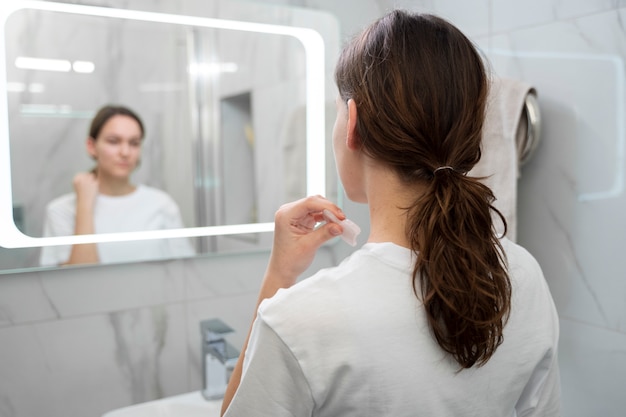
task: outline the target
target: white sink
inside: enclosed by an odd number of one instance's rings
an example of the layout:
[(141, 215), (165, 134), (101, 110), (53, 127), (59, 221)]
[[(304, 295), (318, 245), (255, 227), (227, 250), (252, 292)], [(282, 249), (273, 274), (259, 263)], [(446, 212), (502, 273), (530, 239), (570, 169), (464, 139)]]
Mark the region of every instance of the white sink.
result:
[(107, 412), (101, 417), (219, 417), (221, 408), (222, 400), (207, 401), (199, 391), (190, 393), (183, 394), (121, 408)]

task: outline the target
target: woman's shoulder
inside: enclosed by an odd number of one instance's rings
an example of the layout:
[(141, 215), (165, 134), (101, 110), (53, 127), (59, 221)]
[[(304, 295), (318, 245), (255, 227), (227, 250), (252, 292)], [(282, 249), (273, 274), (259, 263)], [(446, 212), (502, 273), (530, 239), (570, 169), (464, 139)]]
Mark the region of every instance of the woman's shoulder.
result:
[(510, 272), (513, 271), (522, 270), (541, 274), (541, 268), (536, 258), (524, 247), (504, 237), (501, 242)]
[(541, 299), (551, 300), (550, 287), (539, 262), (527, 249), (520, 245), (507, 240), (502, 242), (507, 259), (507, 267), (514, 297), (518, 300), (532, 300), (537, 303)]
[(68, 193), (57, 197), (53, 199), (47, 204), (46, 209), (49, 212), (55, 212), (61, 210), (74, 210), (76, 201), (76, 193)]
[(75, 218), (76, 208), (76, 195), (73, 193), (68, 193), (55, 198), (46, 205), (45, 214), (45, 222), (51, 226), (56, 225), (53, 227), (59, 227), (59, 225), (66, 225), (66, 227), (72, 227)]

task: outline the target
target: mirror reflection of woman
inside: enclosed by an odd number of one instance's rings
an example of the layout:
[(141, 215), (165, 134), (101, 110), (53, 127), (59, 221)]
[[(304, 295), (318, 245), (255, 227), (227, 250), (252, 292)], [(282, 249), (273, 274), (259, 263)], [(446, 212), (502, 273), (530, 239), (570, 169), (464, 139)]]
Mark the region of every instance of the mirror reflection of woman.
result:
[[(139, 116), (128, 107), (107, 105), (101, 108), (92, 121), (86, 143), (87, 152), (97, 164), (93, 170), (76, 174), (73, 180), (74, 192), (57, 198), (48, 204), (44, 226), (44, 236), (59, 236), (181, 228), (183, 224), (178, 206), (170, 196), (163, 191), (144, 185), (136, 185), (131, 182), (131, 175), (140, 163), (142, 143), (145, 133), (143, 124)], [(162, 239), (133, 242), (123, 242), (43, 247), (40, 259), (40, 265), (57, 265), (119, 262), (158, 259), (173, 257), (191, 256), (194, 252), (187, 239)]]

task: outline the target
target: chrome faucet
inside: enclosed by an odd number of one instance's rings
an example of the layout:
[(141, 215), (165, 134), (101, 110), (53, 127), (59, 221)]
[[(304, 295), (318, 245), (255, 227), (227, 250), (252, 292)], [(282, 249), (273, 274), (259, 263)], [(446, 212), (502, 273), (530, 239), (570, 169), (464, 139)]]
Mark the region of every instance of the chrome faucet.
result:
[(224, 335), (235, 331), (219, 319), (210, 319), (200, 322), (202, 353), (203, 375), (203, 385), (202, 394), (206, 400), (211, 400), (223, 398), (227, 384), (238, 358), (239, 354), (238, 350), (228, 343), (224, 337)]

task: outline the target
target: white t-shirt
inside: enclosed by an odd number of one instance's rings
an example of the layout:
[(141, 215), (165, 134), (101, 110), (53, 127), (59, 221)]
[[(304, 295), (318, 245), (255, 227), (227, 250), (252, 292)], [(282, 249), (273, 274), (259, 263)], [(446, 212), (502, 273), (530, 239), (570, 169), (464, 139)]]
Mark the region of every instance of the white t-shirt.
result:
[[(95, 233), (107, 233), (171, 229), (184, 227), (181, 218), (178, 206), (168, 194), (160, 190), (139, 184), (134, 192), (123, 196), (110, 196), (99, 194), (96, 200), (94, 215)], [(101, 263), (109, 263), (152, 260), (193, 255), (194, 251), (188, 239), (166, 239), (104, 243), (97, 244), (99, 258)], [(76, 206), (76, 195), (72, 193), (56, 198), (47, 205), (43, 236), (69, 236), (74, 234)], [(70, 258), (71, 246), (49, 246), (41, 248), (40, 265), (45, 266), (62, 264)]]
[(539, 265), (528, 252), (505, 239), (503, 243), (508, 260), (513, 292), (511, 314), (504, 331), (504, 342), (484, 366), (459, 371), (459, 365), (436, 344), (427, 324), (423, 307), (414, 294), (411, 282), (413, 256), (408, 249), (390, 243), (366, 244), (337, 267), (324, 270), (288, 289), (284, 289), (260, 305), (245, 358), (241, 383), (226, 413), (227, 417), (282, 416), (400, 417), (417, 416), (442, 417), (454, 416), (499, 417), (558, 416), (560, 412), (560, 383), (557, 356), (559, 325), (556, 309)]

